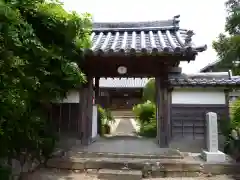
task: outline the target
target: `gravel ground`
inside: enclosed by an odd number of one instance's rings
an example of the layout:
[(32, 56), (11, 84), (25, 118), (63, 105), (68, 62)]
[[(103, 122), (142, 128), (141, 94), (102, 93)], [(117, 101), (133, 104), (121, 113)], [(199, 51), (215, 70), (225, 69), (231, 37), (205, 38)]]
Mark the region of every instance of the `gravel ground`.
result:
[[(96, 175), (97, 174), (91, 173), (81, 173), (77, 171), (76, 172), (59, 170), (40, 169), (27, 177), (23, 180), (99, 180)], [(240, 178), (232, 178), (228, 176), (222, 175), (221, 176), (207, 177), (203, 177), (185, 178), (152, 178), (152, 180), (164, 180), (162, 179), (169, 180), (237, 180)], [(146, 180), (151, 180), (151, 178), (149, 179), (143, 179)]]

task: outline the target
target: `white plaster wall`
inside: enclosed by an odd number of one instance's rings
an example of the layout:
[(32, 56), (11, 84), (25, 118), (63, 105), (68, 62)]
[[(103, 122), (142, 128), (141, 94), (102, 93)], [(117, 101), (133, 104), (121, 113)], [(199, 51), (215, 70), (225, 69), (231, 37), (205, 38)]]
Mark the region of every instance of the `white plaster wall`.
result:
[(94, 138), (98, 135), (97, 128), (97, 106), (95, 105), (93, 105), (93, 109), (92, 120), (92, 138)]
[(225, 104), (225, 94), (223, 90), (213, 91), (207, 91), (206, 89), (193, 91), (191, 88), (191, 90), (187, 90), (173, 90), (172, 95), (172, 104)]
[(62, 103), (79, 103), (80, 99), (79, 100), (80, 96), (79, 98), (79, 92), (75, 91), (70, 91), (67, 93), (67, 97), (64, 99), (63, 99)]
[(240, 97), (240, 91), (233, 91), (229, 93), (229, 96), (232, 97), (237, 97), (235, 98)]

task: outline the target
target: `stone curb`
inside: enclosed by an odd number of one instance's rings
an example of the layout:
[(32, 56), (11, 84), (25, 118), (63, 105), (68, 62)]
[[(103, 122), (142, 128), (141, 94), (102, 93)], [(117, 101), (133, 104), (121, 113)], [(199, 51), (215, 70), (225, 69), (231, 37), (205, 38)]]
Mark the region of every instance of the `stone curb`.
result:
[(176, 151), (176, 154), (180, 154), (178, 155), (167, 155), (149, 154), (141, 154), (143, 155), (137, 154), (133, 154), (127, 153), (129, 154), (112, 153), (102, 152), (104, 153), (96, 152), (76, 152), (78, 153), (72, 152), (71, 151), (67, 153), (66, 157), (83, 158), (123, 158), (140, 159), (175, 159), (183, 159), (184, 157), (180, 152)]
[(99, 179), (116, 180), (141, 180), (142, 178), (142, 173), (141, 171), (125, 170), (115, 170), (105, 169), (101, 169), (100, 171), (99, 169), (98, 176)]

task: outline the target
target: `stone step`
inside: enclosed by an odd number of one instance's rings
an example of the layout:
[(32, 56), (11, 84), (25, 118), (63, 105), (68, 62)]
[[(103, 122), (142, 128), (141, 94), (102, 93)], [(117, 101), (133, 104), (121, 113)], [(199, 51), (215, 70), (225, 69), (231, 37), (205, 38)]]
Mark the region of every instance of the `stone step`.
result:
[(134, 117), (135, 116), (133, 112), (131, 111), (113, 111), (112, 113), (113, 117)]
[(141, 180), (142, 178), (142, 173), (141, 171), (133, 170), (120, 170), (104, 169), (100, 169), (98, 172), (98, 177), (99, 179), (110, 180)]
[(140, 159), (183, 159), (184, 157), (184, 155), (177, 150), (172, 150), (172, 152), (169, 151), (171, 151), (170, 149), (167, 153), (155, 154), (139, 154), (133, 153), (135, 154), (127, 153), (122, 153), (124, 154), (118, 153), (100, 152), (94, 152), (74, 151), (70, 151), (65, 154), (66, 157), (73, 157), (73, 156), (77, 158), (121, 158)]
[(134, 114), (130, 112), (119, 112), (111, 114), (114, 116), (115, 115), (130, 115), (134, 116)]
[[(41, 168), (31, 173), (26, 174), (27, 177), (23, 180), (98, 180), (101, 178), (98, 178), (98, 172), (102, 170), (97, 171), (97, 170), (83, 172), (67, 170), (51, 169)], [(167, 177), (161, 178), (151, 178), (153, 177), (147, 178), (143, 178), (143, 180), (190, 180), (231, 180), (236, 179), (234, 180), (239, 180), (239, 176), (225, 175), (209, 176), (211, 175), (205, 175), (201, 176), (192, 178), (185, 177), (173, 178), (165, 178)], [(123, 177), (121, 180), (125, 180)], [(115, 178), (114, 180), (117, 178), (115, 176)]]
[(136, 170), (141, 171), (144, 177), (149, 177), (147, 176), (153, 177), (180, 176), (178, 177), (187, 176), (196, 176), (200, 173), (202, 168), (200, 163), (190, 162), (192, 163), (186, 163), (180, 160), (162, 159), (142, 159), (120, 158), (65, 158), (55, 158), (48, 160), (47, 166), (51, 168), (66, 169), (80, 170), (93, 169), (100, 169), (123, 170), (127, 169), (132, 170)]
[(113, 117), (116, 119), (124, 119), (135, 118), (135, 116), (133, 115), (114, 115)]
[(215, 175), (230, 174), (239, 174), (240, 164), (227, 162), (219, 164), (220, 163), (208, 163), (198, 160), (174, 159), (154, 159), (120, 158), (92, 158), (60, 157), (56, 157), (51, 159), (47, 162), (47, 167), (52, 168), (62, 169), (79, 170), (83, 170), (94, 169), (99, 170), (103, 169), (116, 170), (122, 170), (141, 171), (143, 177), (149, 177), (153, 178), (162, 177), (197, 177), (203, 174), (211, 174)]

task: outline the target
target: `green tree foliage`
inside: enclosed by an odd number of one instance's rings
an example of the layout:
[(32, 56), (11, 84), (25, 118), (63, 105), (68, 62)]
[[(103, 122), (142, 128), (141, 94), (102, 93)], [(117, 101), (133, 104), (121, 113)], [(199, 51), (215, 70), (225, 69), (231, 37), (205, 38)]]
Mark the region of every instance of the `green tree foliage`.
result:
[(240, 34), (239, 36), (240, 30), (240, 1), (238, 0), (228, 0), (226, 3), (227, 13), (228, 11), (228, 16), (226, 19), (226, 23), (225, 27), (226, 33), (224, 34), (220, 34), (218, 40), (215, 42), (213, 42), (213, 47), (216, 51), (218, 55), (220, 61), (221, 62), (217, 64), (218, 67), (216, 68), (221, 69), (230, 69), (232, 70), (234, 74), (240, 74), (240, 62), (239, 64), (240, 58)]
[(145, 137), (149, 137), (154, 138), (157, 136), (157, 125), (156, 118), (152, 118), (150, 122), (149, 123), (145, 123), (140, 126), (140, 129), (138, 134), (141, 136)]
[(229, 119), (222, 119), (219, 124), (220, 129), (221, 133), (225, 136), (225, 146), (224, 148), (226, 153), (232, 154), (239, 162), (240, 158), (240, 117), (240, 99), (237, 99), (236, 101), (231, 104), (230, 113), (230, 122)]
[(133, 111), (135, 115), (138, 120), (140, 128), (138, 134), (139, 132), (139, 135), (147, 137), (156, 137), (156, 131), (157, 133), (156, 124), (156, 108), (155, 104), (156, 98), (155, 79), (150, 79), (146, 85), (143, 90), (143, 99), (145, 102), (141, 104), (138, 104), (133, 107)]
[(156, 130), (157, 132), (156, 125), (156, 109), (155, 104), (150, 101), (146, 101), (146, 102), (142, 104), (138, 104), (133, 107), (133, 111), (135, 115), (137, 120), (140, 127), (139, 131), (139, 135), (147, 137), (156, 137)]
[(156, 109), (155, 104), (151, 103), (153, 102), (148, 101), (147, 102), (140, 104), (138, 104), (133, 107), (133, 111), (136, 117), (140, 122), (142, 124), (146, 122), (146, 123), (150, 122), (150, 121), (154, 116)]
[(155, 87), (155, 79), (150, 79), (146, 85), (145, 86), (143, 90), (143, 99), (144, 101), (148, 101), (148, 100), (152, 102), (155, 102), (155, 96), (156, 92)]
[(0, 3), (0, 90), (0, 157), (5, 157), (19, 159), (23, 165), (28, 158), (39, 158), (43, 156), (47, 158), (53, 149), (55, 142), (55, 137), (48, 121), (46, 113), (50, 106), (52, 101), (60, 100), (65, 97), (67, 91), (80, 85), (86, 81), (84, 75), (78, 67), (77, 63), (80, 68), (84, 58), (82, 49), (90, 46), (89, 36), (91, 28), (91, 18), (89, 14), (78, 15), (76, 12), (69, 13), (64, 10), (61, 3), (56, 1), (32, 0), (5, 0)]
[(237, 123), (236, 125), (240, 125), (240, 100), (238, 97), (238, 99), (234, 101), (231, 105), (230, 111), (231, 121), (234, 121), (234, 124)]

